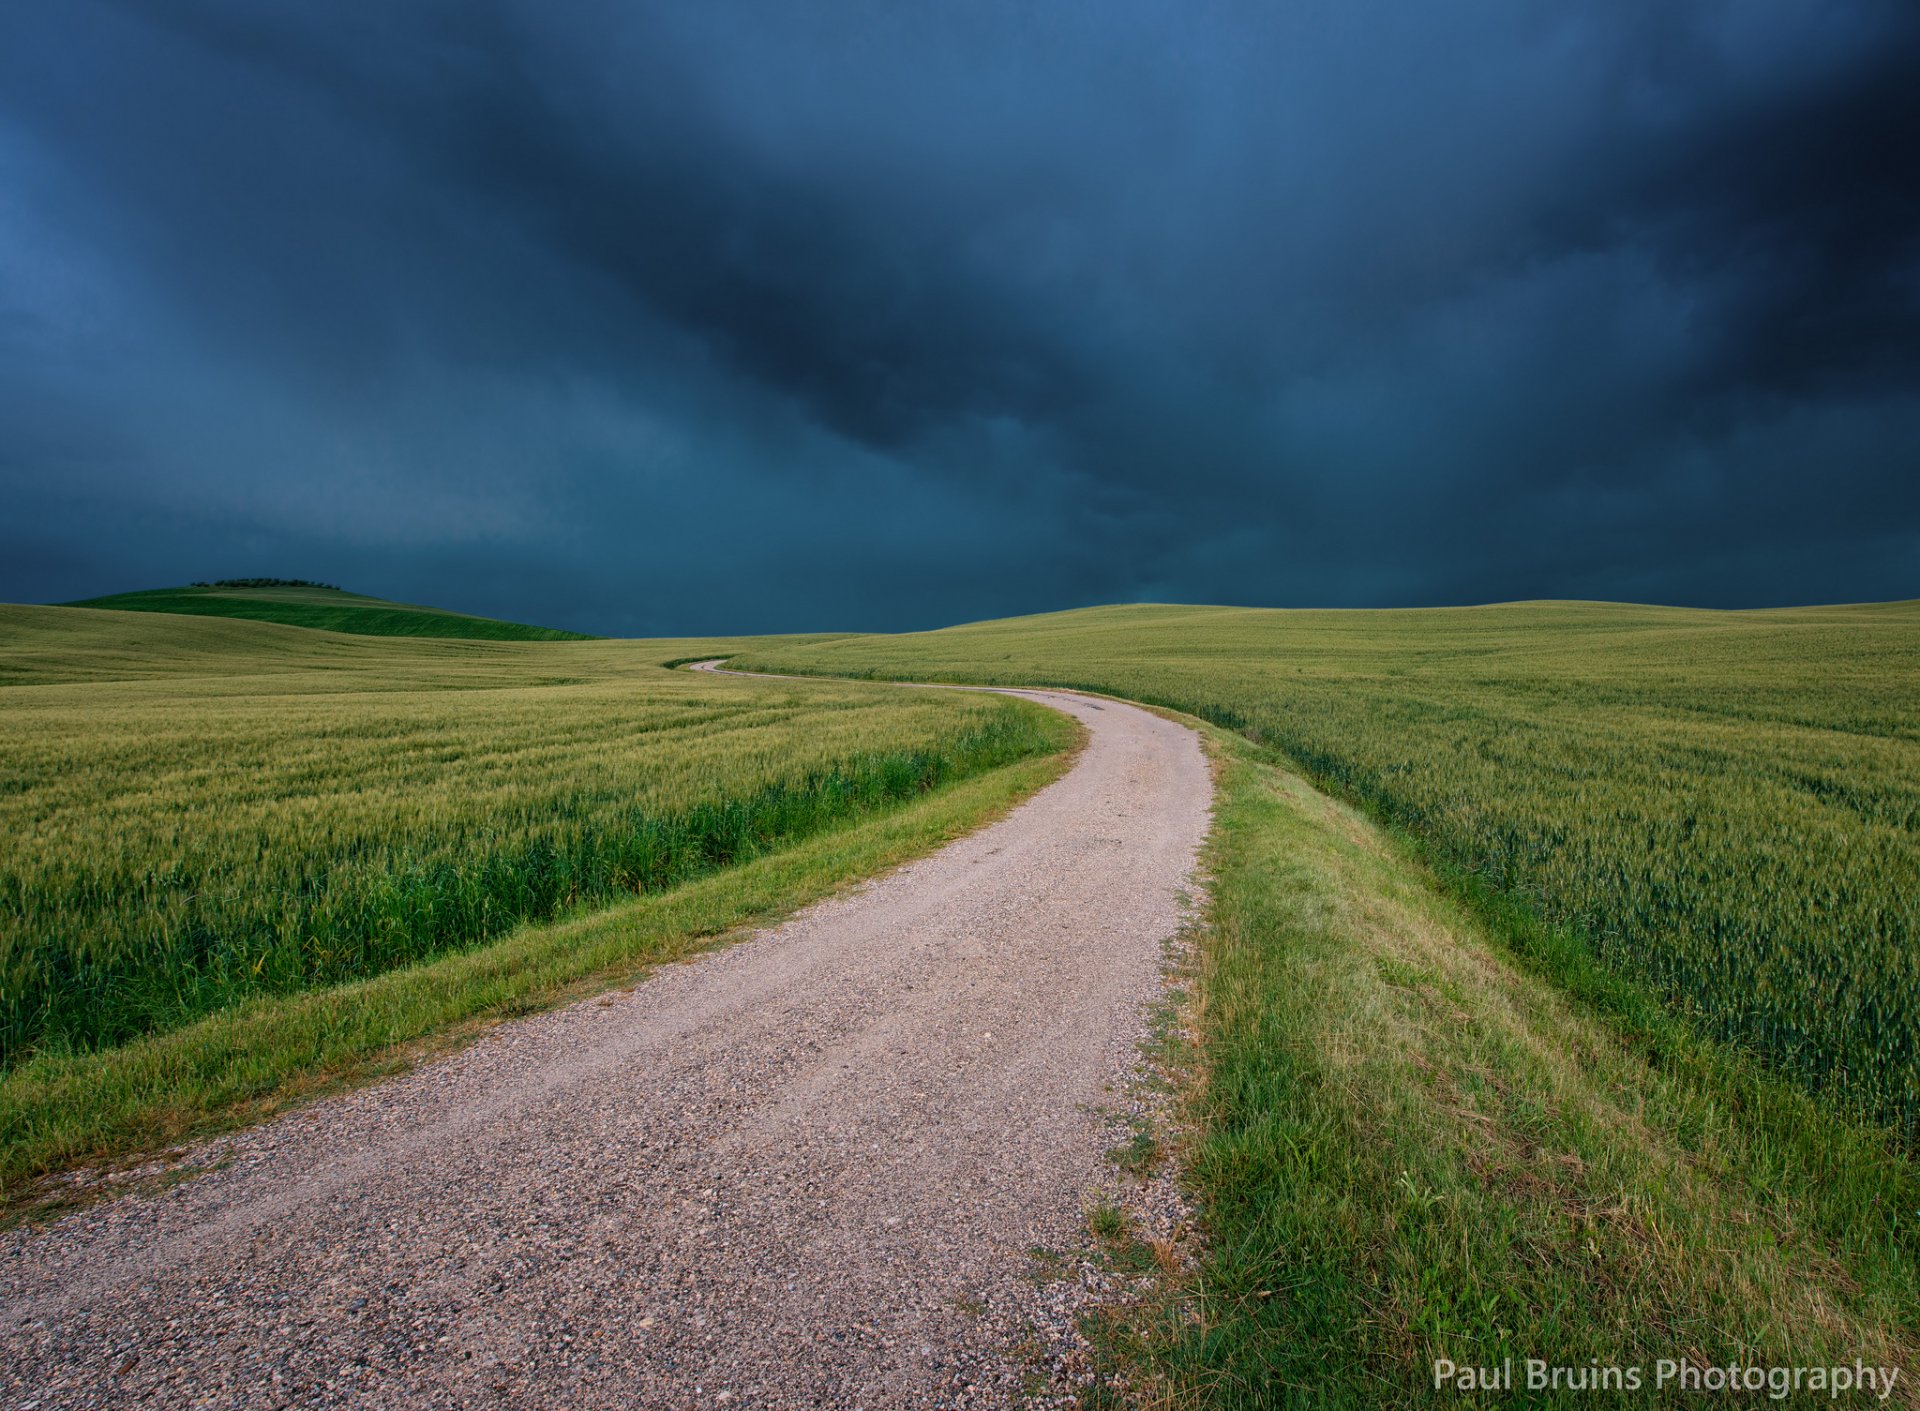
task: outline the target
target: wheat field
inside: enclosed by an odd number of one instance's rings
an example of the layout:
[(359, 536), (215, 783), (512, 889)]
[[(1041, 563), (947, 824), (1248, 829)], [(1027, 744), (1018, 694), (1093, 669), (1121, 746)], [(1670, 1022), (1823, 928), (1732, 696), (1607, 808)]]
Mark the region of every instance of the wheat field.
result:
[(1529, 603), (1479, 608), (1346, 612), (1155, 606), (1104, 608), (972, 625), (937, 632), (750, 648), (743, 664), (844, 675), (1081, 686), (1182, 709), (1238, 731), (1415, 836), (1438, 865), (1572, 933), (1616, 972), (1643, 983), (1713, 1036), (1735, 1041), (1841, 1106), (1920, 1138), (1920, 602), (1752, 612), (1720, 612), (1594, 603)]
[(87, 1052), (173, 1028), (247, 997), (334, 985), (480, 943), (523, 923), (674, 885), (961, 778), (1062, 747), (1062, 726), (1050, 714), (1008, 699), (856, 686), (752, 683), (664, 670), (660, 662), (704, 651), (706, 643), (423, 641), (344, 636), (260, 623), (71, 609), (3, 607), (0, 611), (0, 822), (10, 843), (0, 867), (0, 1056), (7, 1067), (34, 1053)]

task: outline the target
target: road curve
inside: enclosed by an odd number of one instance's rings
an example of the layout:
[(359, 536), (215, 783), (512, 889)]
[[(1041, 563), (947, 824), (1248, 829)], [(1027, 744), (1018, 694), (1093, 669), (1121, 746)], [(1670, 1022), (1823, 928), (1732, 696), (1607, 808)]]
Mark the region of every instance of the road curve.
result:
[(1006, 1339), (1031, 1291), (1029, 1249), (1075, 1239), (1086, 1195), (1107, 1173), (1091, 1106), (1128, 1070), (1209, 815), (1211, 780), (1195, 735), (1130, 705), (1048, 691), (1017, 691), (1082, 720), (1090, 738), (1072, 770), (1003, 820), (836, 900), (616, 994), (500, 1026), (472, 1047), (381, 1084), (324, 1101), (219, 1144), (226, 1164), (163, 1194), (132, 1196), (0, 1240), (0, 1406), (884, 1407), (1000, 1404), (1018, 1387)]

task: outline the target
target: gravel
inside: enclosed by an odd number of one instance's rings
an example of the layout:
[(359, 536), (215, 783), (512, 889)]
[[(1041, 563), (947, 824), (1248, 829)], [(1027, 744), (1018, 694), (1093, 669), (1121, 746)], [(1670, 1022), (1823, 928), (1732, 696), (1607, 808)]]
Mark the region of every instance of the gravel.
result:
[(992, 1407), (1021, 1400), (1071, 1337), (1072, 1304), (1034, 1281), (1031, 1250), (1084, 1245), (1086, 1201), (1114, 1184), (1110, 1108), (1126, 1102), (1147, 1011), (1162, 995), (1162, 947), (1176, 935), (1212, 798), (1208, 769), (1192, 732), (1140, 709), (1061, 693), (1018, 692), (1079, 717), (1092, 734), (1074, 769), (1006, 818), (915, 864), (622, 992), (504, 1025), (455, 1055), (189, 1153), (190, 1180), (0, 1236), (0, 1406)]

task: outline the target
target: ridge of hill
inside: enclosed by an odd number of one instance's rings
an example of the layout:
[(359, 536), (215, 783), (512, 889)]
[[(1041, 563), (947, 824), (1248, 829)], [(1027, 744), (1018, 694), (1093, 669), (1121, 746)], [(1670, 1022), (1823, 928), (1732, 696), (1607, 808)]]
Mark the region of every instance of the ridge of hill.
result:
[(114, 594), (72, 602), (62, 606), (250, 619), (359, 635), (494, 640), (593, 640), (588, 634), (487, 618), (367, 596), (316, 583), (252, 579)]

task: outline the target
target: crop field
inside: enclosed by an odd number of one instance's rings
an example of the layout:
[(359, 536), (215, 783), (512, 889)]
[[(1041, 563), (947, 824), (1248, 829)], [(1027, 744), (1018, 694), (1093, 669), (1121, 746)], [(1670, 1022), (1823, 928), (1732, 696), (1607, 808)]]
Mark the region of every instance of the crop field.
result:
[(1332, 612), (1146, 606), (1054, 614), (925, 633), (749, 647), (740, 664), (824, 674), (1075, 685), (1183, 709), (1236, 730), (1413, 835), (1442, 870), (1571, 933), (1613, 972), (1644, 984), (1711, 1036), (1735, 1042), (1842, 1109), (1891, 1126), (1909, 1147), (1920, 1137), (1920, 603), (1733, 613), (1596, 604), (1537, 603), (1466, 609)]
[(343, 636), (243, 621), (0, 606), (0, 825), (9, 841), (0, 869), (0, 1056), (8, 1069), (37, 1054), (85, 1053), (175, 1028), (247, 998), (337, 985), (485, 942), (526, 921), (553, 918), (614, 898), (657, 891), (1005, 763), (1060, 750), (1069, 734), (1056, 715), (1003, 698), (808, 684), (786, 687), (664, 671), (658, 662), (699, 652), (704, 643), (419, 641)]

